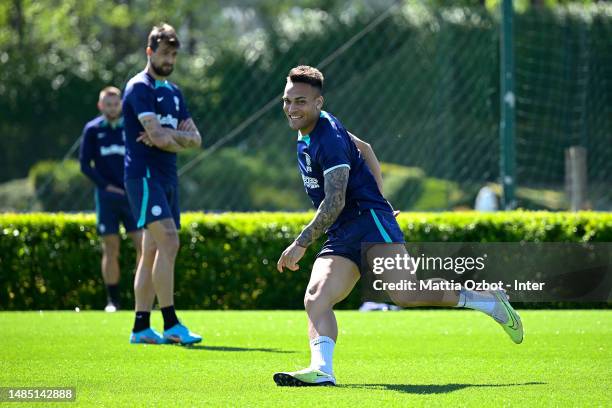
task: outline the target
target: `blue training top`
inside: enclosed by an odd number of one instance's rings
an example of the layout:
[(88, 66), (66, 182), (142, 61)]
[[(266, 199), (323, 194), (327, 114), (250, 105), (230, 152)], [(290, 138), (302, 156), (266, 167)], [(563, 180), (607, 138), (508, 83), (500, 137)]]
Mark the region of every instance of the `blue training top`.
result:
[(126, 135), (125, 179), (143, 178), (148, 176), (166, 183), (178, 184), (176, 153), (163, 151), (154, 146), (150, 147), (136, 140), (144, 129), (139, 119), (146, 115), (155, 114), (162, 126), (176, 130), (180, 122), (190, 117), (183, 95), (176, 85), (166, 80), (162, 81), (156, 80), (146, 71), (142, 71), (129, 80), (124, 90), (123, 103), (123, 111)]
[[(113, 127), (103, 116), (99, 116), (86, 124), (83, 130), (79, 156), (80, 164), (82, 172), (92, 180), (96, 185), (98, 193), (101, 198), (108, 196), (115, 197), (119, 195), (105, 191), (106, 187), (110, 184), (120, 188), (124, 189), (124, 167), (125, 145), (125, 133), (122, 119)], [(91, 165), (93, 160), (94, 166)]]
[(393, 212), (392, 208), (385, 198), (381, 194), (375, 179), (349, 134), (338, 119), (326, 112), (322, 111), (315, 127), (309, 135), (303, 135), (298, 138), (297, 147), (298, 165), (304, 184), (305, 189), (316, 209), (325, 198), (324, 189), (324, 175), (338, 167), (346, 167), (350, 169), (344, 208), (334, 223), (327, 231), (332, 231), (344, 223), (357, 217), (365, 210), (372, 209)]

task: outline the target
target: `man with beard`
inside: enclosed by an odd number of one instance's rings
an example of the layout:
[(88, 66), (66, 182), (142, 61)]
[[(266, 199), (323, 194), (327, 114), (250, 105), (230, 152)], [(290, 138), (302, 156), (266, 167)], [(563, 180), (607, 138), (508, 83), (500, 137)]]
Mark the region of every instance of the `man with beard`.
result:
[[(201, 144), (201, 136), (189, 113), (181, 91), (175, 84), (169, 82), (167, 78), (173, 71), (180, 43), (174, 28), (167, 24), (161, 24), (152, 28), (148, 38), (146, 52), (148, 59), (147, 68), (128, 81), (124, 94), (123, 109), (126, 133), (125, 182), (130, 203), (137, 220), (137, 226), (146, 228), (143, 235), (141, 260), (138, 266), (134, 284), (136, 317), (130, 338), (130, 343), (148, 343), (153, 344), (176, 343), (186, 345), (200, 342), (202, 337), (189, 331), (178, 319), (174, 307), (174, 266), (179, 247), (178, 230), (180, 226), (176, 153), (191, 148), (198, 148)], [(150, 314), (156, 294), (164, 322), (163, 336), (150, 327)]]
[(83, 131), (79, 156), (82, 172), (96, 184), (95, 198), (97, 221), (97, 230), (102, 239), (102, 256), (101, 269), (107, 292), (107, 304), (105, 311), (114, 312), (120, 308), (120, 293), (119, 289), (120, 271), (118, 259), (120, 246), (119, 231), (119, 223), (122, 222), (136, 249), (138, 265), (140, 256), (141, 244), (141, 233), (137, 227), (126, 196), (124, 185), (124, 176), (125, 135), (121, 111), (121, 93), (118, 88), (110, 86), (103, 88), (99, 95), (98, 105), (101, 115), (87, 123)]

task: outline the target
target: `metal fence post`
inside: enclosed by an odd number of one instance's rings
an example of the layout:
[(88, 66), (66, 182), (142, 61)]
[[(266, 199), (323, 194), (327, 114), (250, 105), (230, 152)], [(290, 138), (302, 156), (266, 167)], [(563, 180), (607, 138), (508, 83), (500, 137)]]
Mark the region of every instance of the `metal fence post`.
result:
[(502, 200), (502, 206), (506, 211), (516, 208), (515, 192), (516, 174), (515, 135), (515, 109), (516, 103), (514, 73), (513, 11), (513, 0), (503, 0), (502, 7), (502, 16), (500, 42), (501, 50), (500, 54), (501, 60), (500, 68), (501, 94), (500, 147), (500, 172), (503, 189)]

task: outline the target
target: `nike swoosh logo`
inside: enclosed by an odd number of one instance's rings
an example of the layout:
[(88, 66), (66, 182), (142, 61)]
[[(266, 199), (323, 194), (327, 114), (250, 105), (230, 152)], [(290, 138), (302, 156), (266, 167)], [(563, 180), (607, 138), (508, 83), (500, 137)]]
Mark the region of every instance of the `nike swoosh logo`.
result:
[(157, 102), (161, 102), (163, 99), (163, 97), (159, 98), (157, 98)]
[(506, 302), (499, 297), (501, 295), (496, 294), (498, 298), (502, 303), (508, 315), (510, 320), (512, 321), (512, 325), (510, 325), (506, 324), (506, 326), (511, 328), (513, 330), (517, 330), (518, 328), (518, 324), (514, 318), (513, 314), (506, 304)]

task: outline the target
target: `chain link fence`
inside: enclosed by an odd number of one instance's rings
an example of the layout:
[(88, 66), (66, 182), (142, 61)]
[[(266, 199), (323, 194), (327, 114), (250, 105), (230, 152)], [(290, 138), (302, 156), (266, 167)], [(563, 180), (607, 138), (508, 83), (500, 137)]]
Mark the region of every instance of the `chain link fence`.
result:
[[(500, 19), (498, 11), (459, 7), (431, 8), (420, 2), (378, 2), (376, 7), (366, 14), (328, 13), (318, 10), (291, 10), (272, 26), (249, 31), (243, 50), (199, 51), (197, 47), (179, 59), (177, 72), (172, 79), (182, 87), (192, 113), (204, 136), (204, 150), (179, 155), (182, 209), (211, 211), (302, 210), (311, 208), (296, 168), (295, 133), (288, 128), (280, 100), (288, 70), (297, 64), (317, 65), (326, 76), (325, 109), (337, 116), (351, 132), (372, 144), (383, 165), (386, 197), (400, 210), (433, 211), (472, 208), (479, 189), (487, 184), (499, 193), (500, 141)], [(599, 4), (587, 6), (566, 6), (553, 9), (534, 9), (515, 15), (516, 129), (516, 192), (518, 205), (523, 208), (560, 210), (570, 208), (566, 190), (566, 149), (578, 146), (586, 149), (586, 208), (612, 211), (612, 46), (612, 5)], [(53, 198), (54, 209), (75, 210), (93, 208), (92, 191), (73, 183), (61, 198)], [(42, 199), (54, 189), (52, 183), (38, 192)], [(132, 75), (145, 64), (142, 60), (133, 65)]]

